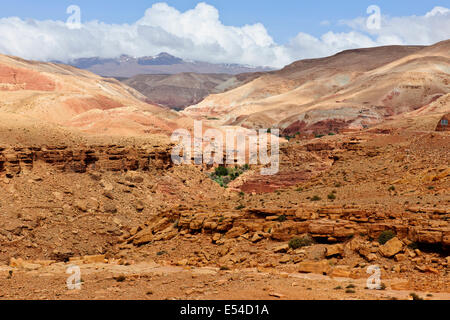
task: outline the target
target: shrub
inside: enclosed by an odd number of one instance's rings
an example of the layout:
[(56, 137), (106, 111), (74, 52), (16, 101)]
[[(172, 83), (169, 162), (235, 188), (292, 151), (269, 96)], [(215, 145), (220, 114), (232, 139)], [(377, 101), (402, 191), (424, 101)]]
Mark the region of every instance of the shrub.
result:
[(237, 210), (241, 210), (245, 208), (245, 206), (241, 204), (242, 205), (240, 205), (235, 208)]
[(294, 250), (302, 247), (309, 246), (313, 244), (313, 239), (308, 235), (301, 238), (295, 238), (291, 239), (289, 243), (289, 247)]
[(383, 231), (378, 238), (378, 242), (383, 245), (389, 241), (390, 240), (396, 237), (396, 233), (394, 231), (390, 230), (385, 230), (387, 231)]
[(395, 186), (390, 186), (388, 189), (388, 191), (395, 191), (396, 190)]
[(225, 176), (229, 175), (228, 174), (228, 169), (224, 167), (221, 166), (215, 169), (215, 175), (220, 177)]
[(316, 195), (312, 197), (311, 200), (312, 201), (320, 201), (321, 199), (322, 198)]
[(333, 193), (332, 193), (328, 195), (328, 199), (331, 200), (335, 200), (336, 199), (336, 195)]
[(285, 219), (287, 219), (285, 215), (280, 215), (277, 220), (280, 222), (283, 222), (287, 220)]
[(219, 176), (220, 177), (216, 177), (212, 179), (222, 187), (226, 186), (225, 185), (223, 177)]
[(422, 300), (424, 299), (420, 297), (415, 293), (410, 293), (410, 295), (413, 299), (414, 300)]
[(113, 278), (118, 282), (123, 282), (127, 279), (126, 278), (124, 275), (120, 275), (118, 276)]
[(230, 182), (235, 180), (242, 174), (250, 168), (248, 164), (247, 164), (242, 167), (228, 168), (221, 166), (215, 169), (215, 172), (209, 175), (211, 179), (218, 183), (221, 187), (227, 188), (227, 187)]

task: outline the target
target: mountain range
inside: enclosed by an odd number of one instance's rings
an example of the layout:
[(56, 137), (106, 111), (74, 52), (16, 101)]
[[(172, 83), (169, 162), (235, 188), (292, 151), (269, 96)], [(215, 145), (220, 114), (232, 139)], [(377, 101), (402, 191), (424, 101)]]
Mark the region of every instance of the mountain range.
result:
[[(90, 134), (133, 136), (137, 135), (162, 134), (168, 135), (178, 128), (191, 128), (194, 119), (205, 120), (205, 127), (280, 128), (286, 137), (299, 133), (314, 134), (329, 134), (349, 130), (359, 130), (389, 123), (399, 126), (414, 126), (421, 128), (434, 129), (439, 119), (450, 111), (450, 39), (431, 46), (391, 46), (343, 51), (331, 57), (297, 61), (281, 70), (237, 75), (184, 73), (176, 75), (143, 75), (122, 81), (112, 78), (105, 78), (88, 71), (61, 64), (29, 61), (16, 57), (0, 55), (0, 112), (5, 125), (31, 121), (41, 128), (55, 125), (61, 128), (70, 128)], [(192, 104), (181, 112), (170, 110), (167, 105), (180, 108)], [(150, 67), (159, 62), (150, 60), (146, 62)], [(39, 130), (39, 134), (27, 139), (38, 138), (45, 131)]]
[[(68, 62), (69, 65), (82, 69), (85, 69), (102, 76), (120, 78), (127, 78), (142, 74), (165, 74), (192, 73), (202, 73), (215, 74), (220, 73), (233, 75), (243, 73), (269, 71), (274, 69), (266, 67), (256, 67), (237, 64), (216, 64), (199, 61), (184, 60), (164, 52), (155, 56), (139, 57), (132, 57), (128, 55), (122, 55), (117, 58), (105, 58), (93, 57), (76, 59)], [(53, 61), (60, 63), (59, 61)]]

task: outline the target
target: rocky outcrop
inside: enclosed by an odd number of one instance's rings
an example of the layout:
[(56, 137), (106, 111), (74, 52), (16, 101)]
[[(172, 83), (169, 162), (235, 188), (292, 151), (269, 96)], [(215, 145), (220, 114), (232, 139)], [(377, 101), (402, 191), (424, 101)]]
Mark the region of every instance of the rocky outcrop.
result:
[(136, 170), (149, 171), (155, 169), (166, 169), (171, 166), (170, 151), (169, 147), (154, 146), (150, 147), (128, 147), (116, 145), (110, 145), (106, 146), (83, 146), (76, 148), (70, 148), (66, 146), (24, 147), (0, 147), (0, 174), (4, 174), (10, 178), (22, 172), (31, 171), (38, 163), (49, 165), (59, 170), (71, 172), (83, 173), (90, 169), (95, 170), (118, 171), (138, 171)]
[[(136, 245), (141, 245), (152, 241), (167, 240), (167, 237), (173, 238), (179, 232), (218, 234), (224, 234), (227, 239), (243, 237), (249, 240), (264, 238), (269, 238), (276, 241), (288, 241), (297, 235), (308, 234), (318, 240), (334, 243), (343, 242), (357, 235), (363, 234), (375, 239), (384, 231), (391, 230), (395, 232), (398, 238), (421, 244), (441, 246), (445, 248), (450, 248), (450, 229), (447, 220), (450, 216), (449, 208), (434, 208), (433, 213), (414, 214), (402, 213), (382, 212), (379, 208), (363, 209), (357, 206), (309, 206), (305, 205), (296, 209), (262, 209), (256, 208), (243, 211), (225, 212), (218, 214), (192, 211), (187, 209), (170, 210), (152, 219), (128, 240)], [(395, 238), (386, 244), (381, 251), (384, 256), (392, 256), (399, 252), (399, 240)], [(330, 255), (339, 254), (341, 249), (337, 248)], [(215, 209), (208, 212), (216, 212)]]

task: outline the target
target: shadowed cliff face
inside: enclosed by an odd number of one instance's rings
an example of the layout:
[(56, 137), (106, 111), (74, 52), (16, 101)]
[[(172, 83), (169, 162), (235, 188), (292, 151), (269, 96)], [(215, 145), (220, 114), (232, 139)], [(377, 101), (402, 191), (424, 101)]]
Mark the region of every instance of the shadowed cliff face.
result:
[(252, 80), (260, 75), (259, 73), (242, 74), (237, 76), (226, 74), (208, 74), (186, 73), (182, 73), (174, 75), (140, 75), (121, 81), (146, 96), (148, 102), (171, 108), (177, 110), (181, 110), (187, 107), (198, 103), (211, 94), (218, 94), (237, 87)]

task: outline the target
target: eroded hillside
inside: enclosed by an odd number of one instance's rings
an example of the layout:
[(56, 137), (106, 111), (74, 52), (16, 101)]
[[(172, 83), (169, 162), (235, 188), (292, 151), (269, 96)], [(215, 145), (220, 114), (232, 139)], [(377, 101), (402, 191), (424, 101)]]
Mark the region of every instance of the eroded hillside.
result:
[(391, 117), (421, 109), (425, 113), (426, 107), (450, 91), (449, 82), (449, 63), (450, 41), (445, 41), (430, 47), (404, 47), (398, 46), (363, 49), (345, 51), (334, 56), (320, 59), (298, 61), (281, 70), (266, 74), (242, 86), (224, 93), (210, 96), (200, 103), (185, 110), (184, 114), (197, 118), (214, 117), (219, 118), (218, 123), (243, 126), (249, 128), (263, 128), (280, 127), (286, 135), (301, 133), (324, 134), (335, 133), (341, 130), (366, 128), (383, 122)]

